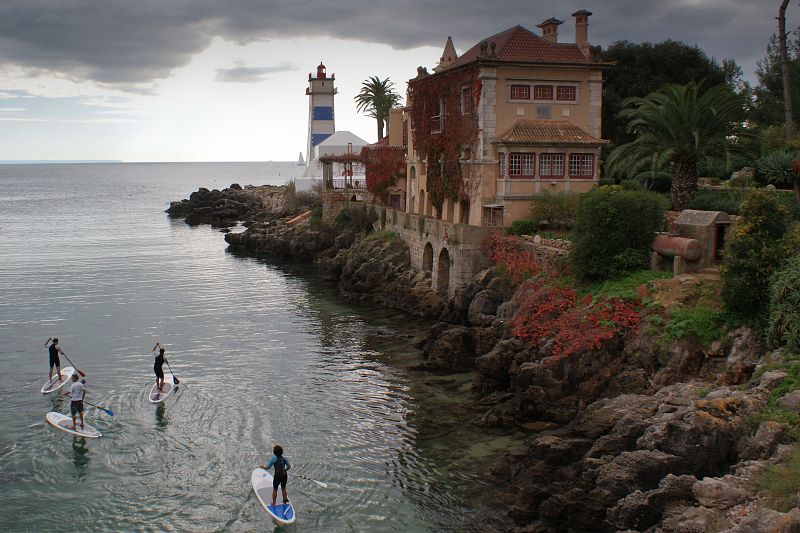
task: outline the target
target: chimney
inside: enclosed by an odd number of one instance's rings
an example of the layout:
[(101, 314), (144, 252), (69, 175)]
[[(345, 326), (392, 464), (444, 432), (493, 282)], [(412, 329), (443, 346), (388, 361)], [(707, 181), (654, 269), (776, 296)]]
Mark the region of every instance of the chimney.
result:
[(593, 14), (586, 10), (579, 10), (572, 14), (575, 19), (575, 43), (588, 58), (590, 51), (590, 44), (588, 40), (588, 18)]
[(542, 37), (549, 42), (556, 44), (558, 32), (557, 27), (564, 22), (562, 21), (551, 17), (545, 21), (537, 25), (542, 31)]

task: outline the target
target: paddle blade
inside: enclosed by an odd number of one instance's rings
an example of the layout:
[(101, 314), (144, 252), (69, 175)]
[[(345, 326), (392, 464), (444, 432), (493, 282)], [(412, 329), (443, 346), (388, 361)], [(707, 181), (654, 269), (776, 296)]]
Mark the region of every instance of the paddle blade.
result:
[(173, 375), (173, 381), (175, 385), (181, 384), (180, 383), (180, 382), (178, 378)]
[(328, 486), (328, 484), (327, 483), (315, 480), (313, 480), (316, 484), (323, 488), (327, 488)]
[(101, 409), (104, 411), (110, 416), (114, 417), (114, 412), (112, 410), (108, 409)]
[(81, 377), (85, 377), (87, 375), (84, 372), (76, 368), (76, 370), (79, 374)]

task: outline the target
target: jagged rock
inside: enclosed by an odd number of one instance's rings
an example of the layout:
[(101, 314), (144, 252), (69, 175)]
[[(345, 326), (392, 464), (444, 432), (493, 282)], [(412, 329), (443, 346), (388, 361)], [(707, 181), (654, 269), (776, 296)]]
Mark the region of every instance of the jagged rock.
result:
[(622, 499), (608, 511), (607, 522), (618, 529), (629, 528), (639, 530), (643, 530), (657, 523), (661, 518), (666, 505), (675, 501), (689, 500), (693, 498), (692, 487), (697, 480), (694, 476), (685, 475), (681, 476), (675, 476), (669, 473), (659, 484), (658, 488), (645, 492), (637, 490)]
[(722, 512), (703, 507), (685, 506), (676, 506), (666, 510), (662, 522), (650, 529), (659, 533), (706, 533), (717, 532), (728, 526), (728, 521)]
[(760, 423), (757, 431), (755, 435), (751, 437), (747, 437), (739, 441), (737, 448), (737, 454), (740, 460), (744, 460), (767, 459), (772, 455), (786, 434), (786, 428), (783, 424), (773, 421), (765, 421)]
[(741, 520), (739, 524), (729, 529), (725, 529), (722, 533), (800, 533), (800, 509), (794, 508), (785, 514), (768, 508), (760, 507), (757, 510)]
[(692, 490), (695, 498), (702, 506), (722, 510), (730, 508), (745, 501), (748, 497), (747, 492), (740, 487), (721, 479), (715, 478), (707, 477), (694, 483)]
[(471, 370), (475, 364), (474, 338), (471, 329), (463, 326), (454, 326), (444, 325), (438, 335), (429, 337), (423, 349), (423, 357), (426, 362), (425, 367), (432, 370), (441, 370), (453, 372), (463, 372)]
[(644, 450), (638, 450), (630, 452), (623, 452), (614, 458), (611, 463), (600, 467), (597, 474), (596, 487), (591, 493), (592, 497), (610, 506), (626, 495), (636, 490), (649, 490), (655, 488), (663, 477), (672, 472), (680, 469), (681, 458), (660, 451)]

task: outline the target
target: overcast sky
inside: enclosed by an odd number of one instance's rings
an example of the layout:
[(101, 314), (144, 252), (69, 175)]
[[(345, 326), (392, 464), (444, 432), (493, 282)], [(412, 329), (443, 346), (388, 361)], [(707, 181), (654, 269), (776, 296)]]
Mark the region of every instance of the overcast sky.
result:
[[(518, 24), (538, 32), (535, 25), (552, 16), (563, 20), (559, 40), (574, 40), (572, 12), (582, 8), (591, 10), (589, 40), (604, 47), (618, 40), (659, 42), (670, 39), (696, 44), (716, 59), (734, 58), (751, 82), (770, 35), (775, 32), (779, 0), (449, 0), (298, 0), (281, 2), (264, 0), (0, 0), (0, 160), (29, 159), (118, 159), (128, 161), (240, 161), (293, 160), (305, 149), (308, 111), (307, 76), (322, 60), (337, 79), (336, 130), (349, 130), (373, 143), (376, 139), (375, 121), (356, 113), (353, 100), (362, 81), (371, 75), (390, 78), (404, 95), (406, 80), (416, 75), (416, 66), (435, 66), (447, 36), (452, 35), (459, 53), (489, 35)], [(792, 0), (787, 16), (790, 29), (800, 26), (800, 2)]]

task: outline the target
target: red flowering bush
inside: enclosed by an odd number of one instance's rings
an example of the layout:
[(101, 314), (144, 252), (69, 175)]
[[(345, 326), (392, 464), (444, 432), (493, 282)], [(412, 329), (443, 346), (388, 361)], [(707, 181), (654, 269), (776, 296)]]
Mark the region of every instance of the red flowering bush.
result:
[(535, 275), (541, 270), (532, 247), (522, 239), (518, 237), (494, 233), (491, 238), (489, 246), (489, 259), (492, 264), (501, 268), (509, 275), (514, 282), (519, 282)]
[(637, 330), (641, 320), (640, 305), (620, 299), (601, 300), (594, 303), (589, 295), (578, 301), (576, 292), (571, 289), (544, 285), (540, 282), (533, 282), (522, 288), (518, 293), (521, 299), (517, 312), (512, 322), (512, 331), (515, 336), (535, 346), (548, 337), (553, 339), (552, 355), (556, 360), (587, 350), (600, 349), (604, 343), (620, 336), (624, 336)]

